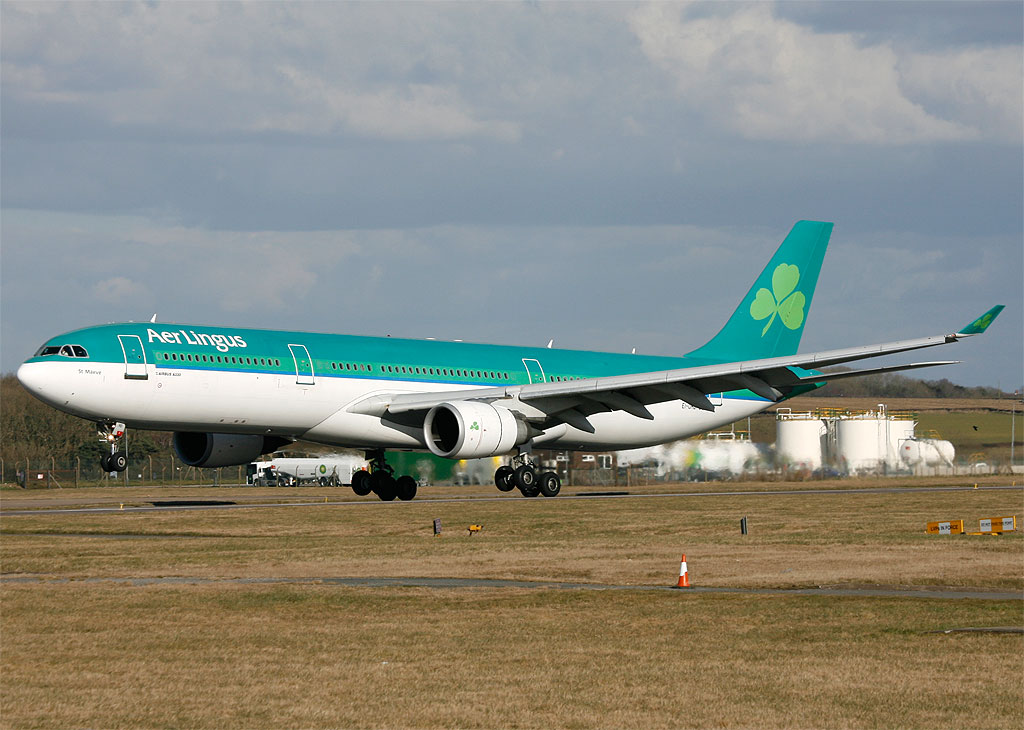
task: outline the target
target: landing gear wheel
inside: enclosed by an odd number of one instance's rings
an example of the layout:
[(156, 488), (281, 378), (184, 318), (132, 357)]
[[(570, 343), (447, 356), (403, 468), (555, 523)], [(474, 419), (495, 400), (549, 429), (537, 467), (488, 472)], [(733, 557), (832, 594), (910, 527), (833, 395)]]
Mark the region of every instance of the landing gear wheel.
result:
[(110, 466), (110, 461), (111, 454), (105, 454), (101, 456), (100, 462), (101, 468), (104, 473), (108, 473), (114, 470)]
[(398, 477), (395, 481), (394, 491), (398, 499), (404, 501), (410, 501), (415, 497), (417, 490), (417, 481), (410, 476), (405, 475)]
[(514, 470), (514, 480), (515, 484), (521, 491), (533, 489), (536, 481), (536, 473), (531, 465), (523, 465)]
[(127, 458), (125, 453), (121, 451), (117, 451), (111, 455), (108, 460), (108, 465), (113, 471), (122, 472), (126, 470), (127, 466)]
[(391, 475), (386, 472), (374, 472), (371, 476), (371, 482), (373, 490), (382, 501), (392, 501), (397, 497), (395, 489), (396, 481)]
[(541, 475), (538, 483), (539, 493), (546, 497), (554, 497), (558, 495), (561, 487), (560, 480), (557, 474), (553, 472), (546, 472)]
[(520, 486), (518, 487), (520, 492), (522, 493), (524, 497), (535, 497), (540, 494), (540, 490), (538, 485), (535, 483), (528, 487)]
[(510, 466), (501, 466), (496, 470), (494, 478), (495, 483), (498, 489), (503, 492), (508, 492), (516, 488), (513, 477), (515, 472)]
[(355, 472), (352, 476), (351, 488), (356, 495), (361, 496), (366, 496), (370, 494), (372, 490), (371, 481), (371, 473), (364, 469)]

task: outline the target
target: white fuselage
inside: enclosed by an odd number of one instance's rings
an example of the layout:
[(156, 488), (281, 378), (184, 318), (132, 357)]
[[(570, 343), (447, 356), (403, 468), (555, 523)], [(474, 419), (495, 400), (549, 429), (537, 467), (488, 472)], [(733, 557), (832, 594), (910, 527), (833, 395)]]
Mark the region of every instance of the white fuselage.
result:
[[(125, 378), (125, 363), (57, 361), (25, 363), (17, 376), (35, 395), (59, 409), (90, 420), (117, 420), (141, 429), (247, 434), (280, 435), (326, 444), (356, 448), (427, 450), (421, 429), (377, 416), (351, 412), (350, 406), (378, 394), (451, 391), (455, 400), (459, 391), (473, 389), (465, 385), (338, 377), (315, 377), (304, 383), (293, 374), (245, 373), (146, 365), (147, 378)], [(663, 443), (720, 427), (765, 409), (771, 402), (757, 398), (736, 398), (710, 395), (715, 412), (699, 410), (679, 400), (650, 405), (650, 421), (619, 410), (589, 415), (593, 434), (563, 423), (532, 439), (537, 446), (575, 450), (622, 449)], [(528, 411), (530, 405), (511, 400), (494, 404)]]

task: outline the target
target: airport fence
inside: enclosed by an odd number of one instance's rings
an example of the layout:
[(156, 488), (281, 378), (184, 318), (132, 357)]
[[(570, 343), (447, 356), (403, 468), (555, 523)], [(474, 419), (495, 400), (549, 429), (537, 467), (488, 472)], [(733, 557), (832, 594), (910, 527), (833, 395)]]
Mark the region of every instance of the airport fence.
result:
[(19, 487), (25, 489), (55, 489), (104, 486), (117, 487), (159, 485), (233, 486), (246, 483), (246, 466), (205, 469), (186, 466), (172, 458), (163, 459), (148, 457), (141, 460), (130, 461), (127, 469), (121, 473), (105, 473), (96, 461), (77, 458), (72, 462), (60, 461), (53, 458), (32, 460), (22, 459), (11, 462), (0, 459), (0, 484), (6, 487)]
[[(149, 457), (131, 461), (124, 472), (117, 474), (104, 473), (96, 460), (76, 458), (73, 462), (59, 461), (54, 458), (7, 460), (0, 459), (0, 485), (8, 488), (17, 487), (25, 489), (56, 489), (105, 486), (110, 487), (182, 485), (212, 487), (246, 485), (246, 465), (208, 469), (185, 466), (172, 457)], [(560, 475), (566, 485), (587, 487), (616, 488), (643, 486), (660, 483), (726, 481), (815, 481), (848, 477), (923, 476), (975, 476), (995, 474), (1020, 474), (1023, 467), (1013, 467), (1008, 463), (989, 461), (923, 468), (912, 471), (881, 471), (874, 473), (843, 474), (827, 469), (814, 470), (789, 468), (751, 470), (739, 473), (724, 473), (693, 469), (681, 471), (641, 465), (601, 469), (576, 469)]]

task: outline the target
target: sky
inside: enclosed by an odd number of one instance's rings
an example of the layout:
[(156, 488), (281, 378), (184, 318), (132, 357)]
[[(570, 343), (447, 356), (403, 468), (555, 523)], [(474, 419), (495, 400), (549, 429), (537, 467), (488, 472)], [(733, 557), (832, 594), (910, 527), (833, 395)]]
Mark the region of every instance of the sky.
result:
[(831, 220), (836, 226), (801, 342), (802, 352), (949, 333), (1000, 302), (1008, 307), (985, 336), (898, 360), (959, 359), (963, 364), (915, 373), (921, 377), (1014, 390), (1024, 382), (1024, 289), (1023, 6), (1020, 2), (542, 3), (46, 3), (0, 3), (0, 371), (11, 372), (47, 338), (78, 327), (125, 320), (272, 328), (476, 341), (678, 356), (700, 345), (722, 326), (796, 219)]

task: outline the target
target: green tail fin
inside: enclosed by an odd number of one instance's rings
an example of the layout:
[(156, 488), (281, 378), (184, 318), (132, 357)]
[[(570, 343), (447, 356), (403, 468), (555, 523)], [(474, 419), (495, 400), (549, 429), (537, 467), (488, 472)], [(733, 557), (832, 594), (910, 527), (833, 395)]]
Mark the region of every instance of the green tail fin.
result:
[(721, 331), (707, 343), (686, 356), (713, 361), (731, 361), (764, 358), (796, 354), (833, 225), (826, 222), (798, 221), (783, 242)]

